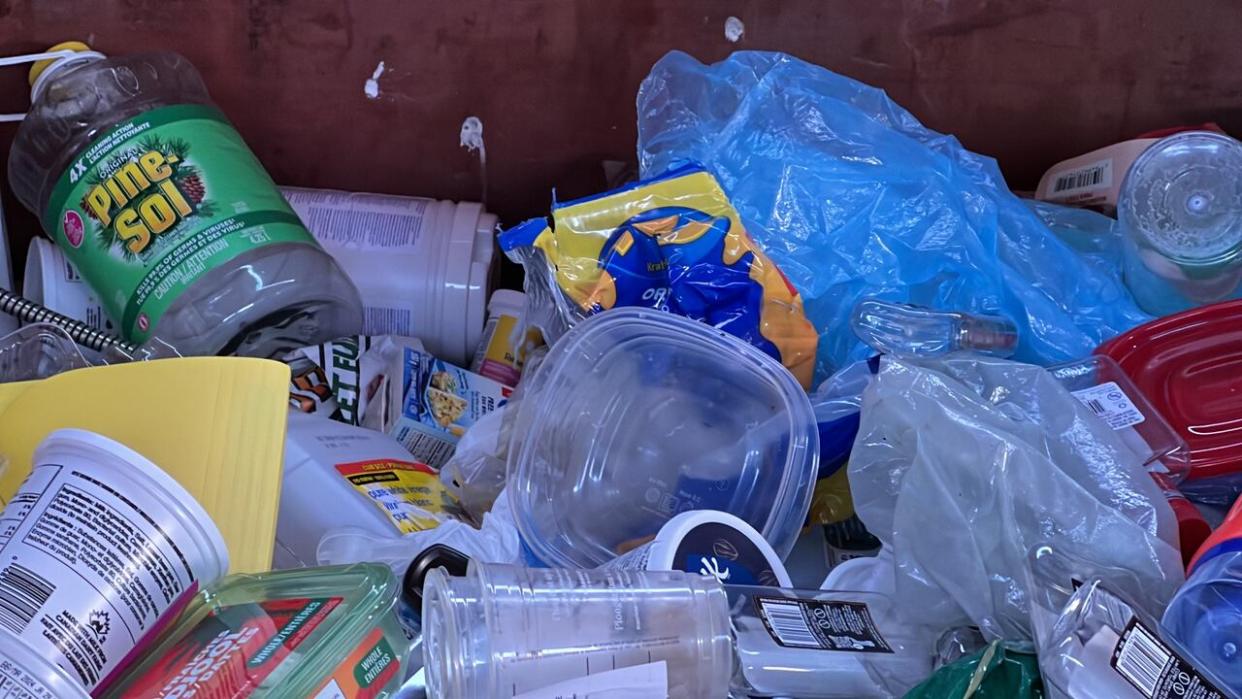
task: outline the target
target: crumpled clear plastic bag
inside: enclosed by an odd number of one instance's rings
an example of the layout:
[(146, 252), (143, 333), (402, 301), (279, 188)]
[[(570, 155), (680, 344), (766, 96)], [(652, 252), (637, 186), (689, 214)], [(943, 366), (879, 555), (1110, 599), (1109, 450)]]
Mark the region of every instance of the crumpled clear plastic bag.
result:
[(1040, 367), (993, 358), (957, 356), (916, 362), (886, 357), (864, 395), (861, 425), (848, 470), (856, 510), (870, 531), (894, 551), (897, 595), (912, 622), (940, 630), (972, 623), (990, 639), (1031, 639), (1029, 592), (1025, 573), (1027, 552), (1041, 541), (1104, 566), (1128, 569), (1143, 583), (1154, 605), (1166, 605), (1184, 578), (1174, 515), (1157, 485), (1115, 432)]
[(522, 560), (522, 549), (518, 532), (508, 505), (508, 499), (502, 492), (491, 511), (485, 515), (479, 529), (459, 520), (451, 519), (432, 529), (390, 538), (378, 538), (371, 532), (357, 528), (342, 528), (329, 531), (322, 538), (316, 551), (319, 565), (337, 565), (362, 562), (375, 562), (388, 565), (399, 578), (403, 576), (413, 559), (435, 544), (443, 544), (459, 551), (473, 560), (491, 563), (519, 564)]
[[(638, 94), (639, 159), (644, 177), (657, 174), (684, 162), (700, 162), (716, 175), (752, 235), (802, 295), (808, 316), (821, 334), (815, 380), (869, 352), (846, 328), (856, 302), (868, 296), (944, 310), (1003, 316), (1016, 320), (1020, 332), (1017, 359), (1042, 364), (1064, 361), (1088, 354), (1101, 342), (1150, 318), (1136, 306), (1111, 259), (1091, 259), (1108, 253), (1069, 246), (1008, 189), (994, 160), (965, 150), (955, 138), (928, 129), (879, 90), (782, 53), (741, 52), (708, 67), (682, 52), (671, 52), (655, 64)], [(1083, 225), (1106, 237), (1104, 217), (1073, 217), (1058, 226), (1066, 231)]]

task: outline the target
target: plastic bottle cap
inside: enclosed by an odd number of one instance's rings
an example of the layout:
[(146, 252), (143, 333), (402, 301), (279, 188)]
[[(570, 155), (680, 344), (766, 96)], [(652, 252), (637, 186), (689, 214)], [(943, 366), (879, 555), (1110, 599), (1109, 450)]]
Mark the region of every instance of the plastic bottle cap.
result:
[(403, 578), (402, 589), (402, 598), (412, 609), (421, 612), (423, 599), (423, 588), (426, 577), (433, 569), (444, 568), (450, 576), (459, 577), (466, 575), (470, 559), (458, 550), (443, 544), (435, 544), (422, 552), (412, 561)]
[(525, 294), (519, 291), (508, 289), (498, 289), (493, 292), (488, 304), (488, 309), (489, 315), (501, 315), (505, 311), (515, 311), (520, 313), (525, 303)]
[[(43, 72), (59, 60), (64, 59), (45, 59), (36, 62), (32, 65), (28, 73), (28, 83), (33, 88), (38, 79)], [(65, 51), (86, 52), (91, 51), (90, 46), (85, 43), (80, 41), (73, 40), (59, 43), (47, 49), (47, 52), (60, 51)]]
[(49, 52), (59, 51), (74, 52), (68, 55), (36, 61), (32, 66), (28, 75), (28, 79), (31, 86), (31, 99), (32, 103), (38, 99), (43, 87), (54, 74), (66, 68), (74, 67), (93, 60), (100, 60), (105, 58), (104, 54), (91, 50), (87, 44), (79, 41), (68, 41), (56, 45), (50, 48)]

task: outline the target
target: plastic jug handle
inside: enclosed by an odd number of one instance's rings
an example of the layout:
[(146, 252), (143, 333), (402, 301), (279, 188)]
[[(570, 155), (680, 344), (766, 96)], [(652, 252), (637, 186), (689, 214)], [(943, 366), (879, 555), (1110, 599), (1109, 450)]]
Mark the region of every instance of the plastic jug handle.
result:
[[(5, 57), (0, 57), (0, 67), (38, 62), (44, 60), (70, 57), (80, 52), (69, 50), (62, 50), (33, 54)], [(26, 113), (12, 113), (8, 114), (0, 114), (0, 123), (22, 121), (26, 117)]]

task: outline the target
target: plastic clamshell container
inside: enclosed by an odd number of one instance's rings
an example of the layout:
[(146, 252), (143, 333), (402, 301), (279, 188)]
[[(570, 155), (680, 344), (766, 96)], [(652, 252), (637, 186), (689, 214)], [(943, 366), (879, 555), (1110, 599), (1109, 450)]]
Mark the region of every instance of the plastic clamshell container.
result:
[(1175, 483), (1184, 478), (1189, 468), (1189, 454), (1186, 442), (1112, 358), (1101, 354), (1049, 367), (1048, 371), (1071, 393), (1115, 430), (1126, 445), (1138, 454), (1149, 471), (1169, 475)]
[(745, 342), (705, 324), (667, 313), (647, 309), (625, 308), (608, 311), (580, 322), (555, 344), (536, 373), (528, 378), (519, 402), (508, 464), (509, 494), (517, 526), (532, 561), (555, 567), (588, 568), (598, 566), (653, 538), (670, 518), (688, 510), (711, 509), (732, 513), (758, 530), (782, 558), (789, 554), (808, 511), (818, 465), (818, 432), (810, 400), (795, 379), (778, 361)]
[(1100, 346), (1096, 353), (1113, 358), (1186, 442), (1189, 449), (1190, 470), (1187, 481), (1225, 477), (1242, 474), (1242, 299), (1198, 308), (1142, 325)]
[(210, 696), (216, 699), (299, 697), (365, 697), (379, 699), (394, 696), (402, 682), (409, 643), (394, 612), (400, 584), (388, 567), (375, 564), (359, 564), (228, 577), (202, 591), (163, 640), (106, 696), (113, 699), (138, 699), (171, 696)]

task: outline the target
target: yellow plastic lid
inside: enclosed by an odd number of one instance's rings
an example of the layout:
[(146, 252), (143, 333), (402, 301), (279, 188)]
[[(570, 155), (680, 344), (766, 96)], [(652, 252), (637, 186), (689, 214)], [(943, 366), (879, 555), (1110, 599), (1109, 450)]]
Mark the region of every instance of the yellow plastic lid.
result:
[[(38, 78), (52, 63), (59, 59), (46, 59), (35, 62), (31, 67), (28, 74), (28, 81), (32, 88)], [(79, 41), (66, 41), (48, 48), (46, 52), (61, 51), (69, 50), (77, 52), (90, 51), (90, 46), (83, 42)]]

